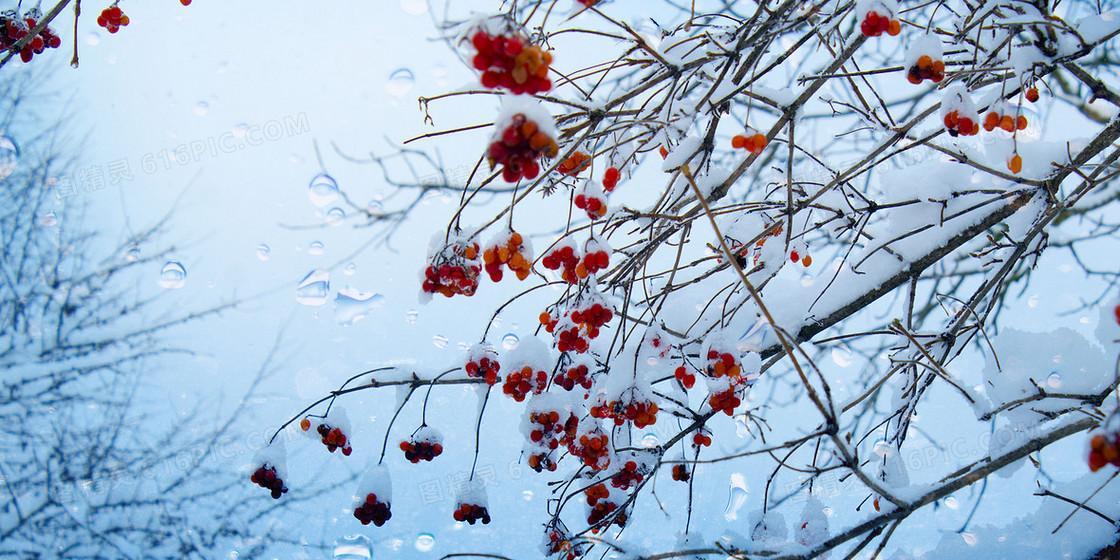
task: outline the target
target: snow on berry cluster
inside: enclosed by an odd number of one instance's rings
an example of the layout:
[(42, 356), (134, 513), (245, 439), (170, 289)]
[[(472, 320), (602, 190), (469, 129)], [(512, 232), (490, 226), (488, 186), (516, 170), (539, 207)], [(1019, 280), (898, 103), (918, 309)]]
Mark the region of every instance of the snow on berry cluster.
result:
[(1004, 102), (999, 102), (990, 107), (984, 121), (984, 129), (989, 132), (999, 128), (1007, 132), (1012, 133), (1018, 130), (1024, 130), (1029, 124), (1027, 117), (1021, 113), (1021, 107), (1013, 106)]
[(656, 423), (659, 407), (648, 395), (646, 390), (636, 385), (630, 385), (619, 392), (613, 397), (603, 397), (598, 404), (590, 408), (591, 417), (612, 420), (617, 427), (629, 422), (639, 429)]
[(593, 383), (593, 372), (594, 364), (584, 363), (572, 363), (571, 365), (556, 372), (552, 380), (553, 384), (562, 388), (567, 391), (572, 391), (578, 386), (583, 388), (585, 392), (583, 397), (587, 397), (586, 391), (591, 390)]
[(913, 84), (920, 84), (925, 80), (929, 80), (935, 83), (939, 83), (945, 79), (945, 64), (943, 60), (943, 51), (940, 39), (936, 35), (928, 34), (914, 41), (907, 54), (904, 65), (907, 69), (907, 80)]
[(484, 379), (488, 385), (493, 385), (497, 383), (500, 370), (500, 364), (498, 361), (498, 355), (492, 346), (479, 343), (470, 347), (468, 351), (467, 359), (464, 369), (469, 377)]
[(548, 385), (548, 375), (543, 369), (549, 361), (549, 351), (547, 346), (541, 341), (535, 337), (526, 337), (502, 359), (508, 369), (502, 387), (503, 393), (512, 397), (516, 402), (523, 402), (530, 394), (537, 395), (545, 391)]
[(392, 517), (391, 510), (392, 493), (391, 480), (387, 469), (381, 465), (372, 469), (365, 474), (358, 487), (358, 492), (355, 498), (354, 517), (364, 525), (372, 523), (376, 526), (381, 527)]
[(129, 25), (129, 17), (123, 13), (115, 1), (110, 7), (103, 9), (97, 18), (97, 24), (101, 27), (105, 28), (109, 33), (114, 34), (118, 31), (120, 27)]
[(574, 284), (578, 283), (580, 279), (587, 277), (586, 265), (582, 271), (578, 271), (582, 262), (582, 257), (576, 245), (570, 239), (564, 239), (553, 246), (552, 250), (541, 259), (541, 264), (548, 270), (559, 270), (562, 279), (569, 283)]
[(585, 466), (595, 471), (605, 470), (611, 463), (611, 452), (608, 435), (604, 432), (598, 421), (592, 417), (584, 416), (578, 423), (572, 440), (568, 445), (568, 449), (571, 455), (580, 459)]
[(753, 380), (761, 365), (760, 357), (753, 353), (746, 354), (750, 361), (744, 364), (744, 359), (734, 345), (715, 337), (709, 344), (704, 354), (703, 370), (707, 380), (709, 395), (708, 403), (713, 410), (721, 411), (730, 416), (734, 414), (734, 409), (741, 405), (741, 397), (744, 387)]
[[(42, 15), (38, 8), (32, 8), (21, 16), (17, 10), (10, 10), (0, 13), (0, 51), (8, 50), (15, 46), (20, 40), (24, 39), (37, 24)], [(31, 62), (35, 54), (41, 54), (48, 48), (58, 48), (61, 44), (61, 38), (48, 27), (45, 27), (18, 52), (23, 63)]]
[(590, 290), (585, 292), (561, 314), (554, 318), (547, 312), (542, 313), (539, 318), (546, 331), (553, 334), (556, 347), (560, 352), (586, 353), (590, 348), (590, 341), (598, 337), (601, 328), (613, 318), (612, 306), (600, 292)]
[(860, 28), (862, 34), (869, 37), (878, 37), (885, 33), (891, 36), (897, 36), (901, 31), (901, 23), (894, 16), (897, 10), (897, 3), (893, 0), (872, 1), (866, 0), (860, 0), (856, 6), (856, 14), (862, 18)]
[(760, 154), (768, 144), (767, 137), (763, 134), (750, 128), (748, 128), (745, 134), (732, 136), (731, 146), (736, 149), (744, 149), (754, 155)]
[(439, 431), (432, 427), (424, 425), (419, 428), (408, 440), (400, 442), (399, 447), (404, 454), (405, 459), (415, 464), (421, 461), (431, 461), (443, 452), (443, 436)]
[(593, 180), (589, 180), (584, 182), (580, 188), (576, 190), (574, 198), (574, 205), (578, 208), (584, 210), (588, 217), (593, 220), (603, 217), (607, 212), (606, 195), (601, 184)]
[(642, 483), (645, 477), (652, 469), (651, 465), (644, 461), (638, 456), (638, 452), (632, 451), (627, 451), (625, 456), (619, 458), (623, 468), (610, 477), (610, 483), (612, 487), (622, 490), (628, 490)]
[(348, 435), (350, 431), (350, 421), (344, 410), (340, 407), (332, 407), (326, 417), (319, 419), (305, 418), (301, 420), (300, 427), (304, 432), (311, 433), (311, 427), (315, 426), (314, 435), (318, 436), (322, 444), (332, 453), (339, 449), (345, 457), (350, 455), (352, 451)]
[(270, 491), (272, 499), (278, 499), (289, 490), (285, 483), (287, 479), (286, 458), (285, 448), (281, 440), (276, 440), (256, 453), (253, 460), (250, 481), (255, 484)]
[(523, 238), (521, 234), (514, 231), (506, 231), (501, 233), (489, 243), (483, 254), (483, 260), (485, 269), (492, 281), (499, 282), (503, 276), (502, 265), (506, 266), (513, 272), (519, 280), (525, 280), (529, 275), (532, 267), (533, 257), (531, 245)]
[(529, 401), (524, 412), (521, 429), (526, 438), (525, 450), (528, 466), (537, 472), (556, 470), (559, 459), (561, 445), (567, 445), (575, 436), (579, 420), (572, 411), (572, 407), (559, 395), (548, 393), (533, 396)]
[(557, 171), (565, 175), (576, 176), (582, 171), (590, 166), (592, 158), (583, 152), (576, 150), (557, 166)]
[(502, 113), (496, 121), (494, 130), (486, 154), (491, 169), (501, 165), (503, 180), (509, 183), (515, 183), (522, 179), (534, 179), (539, 175), (540, 167), (538, 160), (543, 156), (551, 158), (556, 156), (559, 150), (556, 140), (557, 134), (552, 118), (542, 106), (517, 96), (506, 96), (503, 105)]
[(446, 243), (443, 234), (437, 233), (430, 244), (422, 288), (422, 301), (426, 295), (430, 300), (430, 294), (438, 293), (448, 297), (460, 294), (470, 297), (475, 293), (479, 284), (478, 277), (482, 269), (479, 259), (479, 245), (465, 236), (447, 236)]
[(541, 552), (548, 557), (555, 557), (561, 560), (574, 560), (577, 558), (582, 557), (585, 551), (579, 543), (573, 542), (573, 538), (561, 520), (556, 520), (547, 526), (545, 532), (541, 545)]
[(941, 113), (944, 124), (949, 134), (955, 137), (959, 135), (972, 136), (979, 133), (979, 114), (970, 96), (962, 84), (954, 84), (947, 88), (942, 98)]
[(613, 524), (624, 528), (627, 520), (626, 511), (619, 511), (619, 504), (624, 503), (626, 499), (624, 492), (614, 488), (608, 488), (606, 484), (600, 483), (588, 488), (584, 491), (588, 508), (587, 521), (593, 533), (597, 533)]
[(473, 480), (462, 485), (456, 502), (456, 506), (453, 512), (453, 518), (459, 522), (464, 522), (474, 525), (478, 520), (485, 524), (490, 524), (491, 518), (488, 508), (488, 500), (485, 488), (478, 480)]
[(531, 43), (528, 39), (513, 31), (497, 32), (481, 28), (471, 33), (470, 43), (476, 53), (471, 57), (473, 67), (482, 72), (480, 84), (489, 89), (505, 89), (515, 94), (535, 94), (549, 91), (553, 85), (548, 77), (549, 67), (552, 61), (552, 54)]

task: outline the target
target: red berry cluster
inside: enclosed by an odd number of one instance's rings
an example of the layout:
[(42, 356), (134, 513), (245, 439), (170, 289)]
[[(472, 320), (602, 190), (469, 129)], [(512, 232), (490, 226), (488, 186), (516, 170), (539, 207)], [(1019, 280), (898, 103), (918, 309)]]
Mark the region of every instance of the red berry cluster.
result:
[(364, 502), (354, 510), (354, 517), (358, 519), (363, 525), (367, 525), (371, 523), (379, 527), (391, 518), (390, 504), (381, 502), (377, 498), (376, 494), (370, 492), (366, 497)]
[(745, 149), (755, 155), (760, 154), (768, 144), (767, 138), (764, 134), (756, 132), (752, 135), (748, 129), (747, 135), (736, 135), (732, 137), (732, 147), (736, 149)]
[(691, 478), (691, 474), (685, 464), (674, 464), (671, 470), (672, 479), (676, 481), (687, 482)]
[(567, 391), (572, 391), (577, 385), (582, 387), (586, 390), (590, 390), (592, 386), (592, 381), (588, 366), (581, 364), (570, 367), (564, 372), (557, 372), (553, 378), (553, 383), (561, 387)]
[(569, 450), (572, 455), (582, 459), (585, 465), (594, 470), (604, 470), (610, 463), (610, 451), (608, 445), (608, 436), (595, 424), (593, 429), (585, 433), (579, 435), (578, 439), (569, 444)]
[(603, 180), (602, 181), (602, 186), (606, 192), (611, 192), (615, 189), (620, 178), (620, 172), (617, 168), (612, 166), (605, 171)]
[(738, 357), (729, 352), (722, 352), (716, 349), (710, 349), (707, 354), (706, 371), (707, 375), (716, 379), (726, 376), (734, 380), (740, 379), (742, 373), (742, 369)]
[(529, 276), (532, 265), (532, 257), (528, 252), (528, 248), (523, 245), (523, 239), (520, 233), (514, 232), (504, 241), (486, 249), (483, 253), (484, 266), (492, 281), (499, 282), (503, 276), (502, 265), (505, 265), (514, 272), (519, 280), (524, 280)]
[(1096, 472), (1108, 464), (1115, 466), (1120, 467), (1120, 433), (1110, 433), (1108, 434), (1098, 433), (1093, 435), (1090, 441), (1090, 451), (1088, 457), (1088, 464), (1091, 471)]
[(284, 485), (284, 481), (280, 478), (275, 467), (266, 464), (259, 467), (250, 477), (251, 482), (271, 491), (272, 498), (279, 499), (281, 495), (287, 492), (288, 488)]
[(1114, 309), (1114, 315), (1118, 324), (1120, 324), (1120, 305), (1117, 305)]
[(462, 522), (466, 522), (472, 525), (477, 521), (481, 520), (483, 524), (489, 524), (491, 520), (489, 513), (486, 507), (479, 505), (475, 505), (464, 503), (458, 506), (453, 513), (453, 518), (457, 521)]
[(465, 371), (469, 377), (485, 379), (487, 385), (493, 385), (497, 383), (500, 365), (497, 359), (497, 354), (492, 350), (487, 349), (479, 345), (475, 351), (472, 351), (472, 355), (464, 367)]
[[(316, 431), (319, 435), (323, 444), (327, 447), (329, 452), (333, 453), (336, 449), (340, 449), (343, 455), (348, 456), (351, 454), (352, 450), (347, 437), (340, 428), (331, 426), (325, 423), (321, 423), (316, 427)], [(301, 420), (300, 427), (305, 431), (309, 431), (311, 423), (309, 419), (305, 418)]]
[(639, 470), (638, 465), (635, 461), (627, 461), (624, 465), (623, 469), (611, 477), (611, 485), (615, 488), (626, 490), (641, 483), (645, 475), (644, 469)]
[(571, 541), (571, 538), (566, 531), (561, 528), (553, 526), (546, 531), (544, 542), (542, 548), (544, 553), (549, 556), (557, 555), (563, 560), (573, 560), (583, 556), (584, 552), (582, 548)]
[(401, 441), (399, 447), (404, 453), (405, 459), (415, 464), (422, 460), (430, 462), (442, 453), (443, 449), (442, 445), (438, 442), (426, 441), (413, 441)]
[(978, 134), (981, 125), (969, 116), (961, 116), (957, 110), (953, 110), (946, 114), (944, 118), (944, 123), (946, 128), (950, 135), (955, 137), (959, 135), (970, 136)]
[[(616, 512), (618, 505), (610, 499), (610, 492), (604, 484), (598, 484), (585, 490), (587, 504), (591, 507), (587, 520), (593, 533), (597, 533), (605, 527), (598, 527), (600, 523)], [(619, 512), (612, 518), (612, 523), (624, 528), (626, 521), (626, 512)]]
[(521, 402), (530, 394), (540, 394), (547, 386), (548, 378), (546, 372), (539, 370), (534, 373), (532, 366), (525, 366), (520, 369), (509, 374), (505, 379), (503, 386), (503, 393), (512, 396), (516, 402)]
[(1028, 121), (1025, 115), (1018, 115), (1002, 114), (996, 111), (990, 111), (985, 118), (984, 127), (986, 131), (992, 131), (996, 128), (1000, 128), (1008, 132), (1012, 132), (1025, 129), (1028, 125)]
[(576, 248), (570, 245), (565, 245), (556, 248), (550, 253), (544, 256), (541, 261), (543, 266), (550, 270), (556, 270), (561, 269), (561, 278), (572, 284), (576, 283), (587, 275), (586, 266), (583, 267), (583, 276), (579, 275), (578, 269), (581, 263), (581, 259), (576, 250)]
[(576, 195), (574, 199), (575, 207), (585, 210), (589, 218), (593, 220), (603, 217), (607, 211), (605, 196), (599, 188), (591, 187)]
[(687, 389), (691, 389), (694, 385), (696, 380), (695, 374), (691, 373), (688, 368), (683, 365), (677, 367), (673, 376)]
[(522, 178), (531, 179), (538, 177), (540, 169), (538, 160), (542, 155), (554, 158), (558, 151), (558, 146), (555, 140), (539, 128), (538, 124), (520, 112), (512, 116), (510, 124), (500, 131), (498, 135), (491, 140), (487, 154), (491, 169), (499, 164), (503, 166), (502, 175), (505, 182), (514, 183)]
[(580, 151), (576, 151), (557, 166), (557, 170), (561, 173), (567, 175), (576, 176), (584, 169), (590, 166), (591, 160), (590, 156)]
[(549, 91), (552, 85), (547, 73), (553, 57), (550, 53), (516, 35), (492, 35), (480, 29), (472, 35), (471, 42), (477, 52), (473, 58), (472, 63), (477, 70), (482, 71), (481, 82), (484, 87), (491, 89), (503, 88), (515, 94), (535, 94)]
[(621, 426), (627, 421), (631, 421), (638, 429), (656, 423), (656, 415), (658, 411), (658, 405), (651, 401), (633, 398), (627, 402), (619, 400), (610, 401), (609, 403), (593, 406), (590, 411), (591, 415), (596, 418), (613, 419), (615, 425)]
[[(0, 15), (0, 51), (9, 50), (18, 42), (26, 37), (37, 24), (37, 21), (41, 15), (37, 9), (31, 9), (22, 17), (14, 10), (7, 11)], [(61, 39), (49, 27), (45, 27), (19, 51), (20, 59), (26, 64), (37, 54), (41, 54), (48, 48), (58, 48), (61, 44)]]
[(901, 31), (901, 25), (898, 19), (891, 19), (890, 15), (881, 15), (874, 10), (867, 12), (860, 27), (861, 31), (865, 36), (872, 37), (876, 37), (880, 36), (885, 32), (891, 36), (897, 36)]
[(701, 432), (696, 432), (698, 433), (694, 434), (692, 442), (694, 447), (698, 448), (702, 446), (704, 447), (711, 446), (712, 440), (708, 435)]
[[(582, 278), (589, 274), (593, 274), (606, 269), (610, 263), (610, 257), (608, 252), (605, 247), (596, 240), (593, 239), (588, 242), (584, 256), (576, 267), (576, 276)], [(583, 270), (579, 269), (582, 265)]]
[(741, 403), (741, 399), (738, 395), (738, 387), (733, 385), (727, 389), (722, 391), (713, 391), (709, 396), (709, 404), (713, 410), (719, 410), (731, 417), (734, 413), (734, 409), (738, 407)]
[(561, 412), (552, 411), (531, 412), (529, 418), (529, 440), (537, 451), (529, 455), (528, 464), (535, 472), (541, 472), (545, 470), (554, 471), (557, 466), (556, 450), (563, 444), (570, 444), (574, 438), (579, 422), (578, 418), (570, 412), (561, 424)]
[(913, 84), (919, 84), (924, 80), (930, 80), (935, 83), (939, 83), (944, 80), (945, 76), (944, 72), (945, 68), (944, 62), (941, 59), (935, 60), (929, 55), (921, 55), (917, 60), (914, 65), (909, 68), (907, 76), (908, 80)]
[(454, 242), (448, 245), (432, 257), (425, 271), (425, 279), (422, 285), (422, 290), (426, 293), (440, 293), (447, 297), (460, 294), (470, 297), (476, 292), (478, 285), (478, 278), (481, 268), (477, 260), (479, 247), (477, 243)]
[(129, 25), (129, 17), (123, 13), (121, 9), (115, 3), (107, 8), (103, 9), (97, 19), (97, 24), (105, 29), (110, 33), (116, 33), (120, 27)]

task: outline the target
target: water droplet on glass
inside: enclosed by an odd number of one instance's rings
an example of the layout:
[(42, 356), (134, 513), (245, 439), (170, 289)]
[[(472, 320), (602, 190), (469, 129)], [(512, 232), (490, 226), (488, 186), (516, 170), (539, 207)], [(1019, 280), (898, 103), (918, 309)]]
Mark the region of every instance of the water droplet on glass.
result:
[(5, 179), (11, 175), (18, 165), (20, 157), (20, 150), (14, 139), (5, 135), (0, 135), (0, 180)]
[(873, 452), (877, 455), (881, 457), (887, 457), (892, 455), (894, 450), (891, 444), (885, 440), (879, 440), (874, 444)]
[(427, 4), (427, 0), (401, 0), (400, 5), (403, 11), (410, 15), (421, 15), (427, 12), (428, 8)]
[(96, 46), (100, 44), (101, 40), (100, 36), (95, 32), (89, 32), (85, 37), (85, 43), (90, 46)]
[(448, 344), (449, 340), (446, 336), (440, 335), (434, 335), (433, 338), (433, 343), (436, 347), (441, 349), (446, 348), (447, 344)]
[(372, 545), (369, 539), (363, 535), (355, 535), (353, 536), (345, 536), (339, 540), (334, 550), (333, 556), (333, 560), (369, 560), (373, 557)]
[(125, 255), (125, 259), (129, 262), (136, 262), (140, 257), (140, 250), (138, 246), (132, 244), (126, 251)]
[(158, 282), (161, 287), (168, 289), (177, 289), (181, 288), (185, 285), (186, 275), (186, 271), (183, 265), (177, 261), (169, 261), (162, 268)]
[(943, 502), (946, 507), (950, 509), (955, 510), (959, 508), (959, 503), (957, 499), (953, 495), (945, 498)]
[(321, 173), (315, 176), (311, 181), (309, 187), (309, 198), (313, 205), (322, 208), (333, 202), (339, 198), (339, 189), (337, 183), (331, 176)]
[(248, 133), (249, 127), (246, 123), (241, 123), (234, 126), (232, 133), (235, 139), (240, 140), (245, 140)]
[(815, 278), (811, 274), (803, 273), (800, 279), (800, 285), (803, 287), (812, 287), (815, 283)]
[(1047, 386), (1052, 389), (1058, 389), (1062, 387), (1062, 379), (1061, 375), (1057, 372), (1052, 372), (1048, 377), (1046, 381)]
[(50, 211), (45, 214), (41, 215), (38, 220), (38, 225), (42, 227), (46, 227), (48, 228), (56, 226), (58, 222), (57, 216), (55, 212)]
[(833, 515), (833, 509), (827, 506), (822, 509), (822, 513), (829, 517)]
[(338, 292), (335, 299), (335, 313), (338, 324), (345, 326), (349, 326), (366, 317), (372, 310), (384, 301), (384, 296), (378, 293), (370, 292), (363, 292), (347, 287)]
[(641, 440), (642, 446), (648, 448), (653, 448), (658, 446), (660, 442), (658, 436), (652, 432), (650, 433), (646, 433)]
[(744, 416), (735, 416), (735, 421), (736, 433), (738, 437), (743, 438), (748, 438), (751, 434), (750, 430), (746, 423)]
[(419, 310), (408, 310), (405, 317), (406, 323), (411, 324), (415, 324), (418, 320), (419, 314)]
[(748, 494), (746, 486), (745, 479), (741, 473), (733, 473), (730, 478), (728, 503), (725, 509), (724, 516), (727, 521), (737, 520), (738, 516), (738, 510), (745, 504)]
[(261, 243), (256, 248), (257, 258), (262, 261), (266, 261), (269, 260), (270, 254), (270, 248), (267, 244)]
[(353, 276), (356, 272), (356, 265), (353, 263), (348, 263), (344, 268), (344, 274), (348, 276)]
[(519, 343), (519, 338), (516, 334), (512, 333), (508, 333), (502, 337), (502, 345), (505, 350), (512, 350), (518, 347)]
[(533, 492), (530, 490), (527, 490), (523, 491), (522, 496), (525, 501), (531, 501), (533, 496)]
[(208, 103), (204, 101), (201, 101), (194, 107), (193, 112), (196, 116), (202, 117), (207, 115), (210, 108)]
[(415, 547), (418, 551), (425, 552), (431, 551), (435, 545), (435, 540), (434, 536), (428, 533), (420, 533), (417, 537), (415, 543)]
[(367, 210), (372, 214), (377, 215), (382, 213), (383, 209), (383, 204), (380, 199), (375, 199), (370, 201), (367, 205)]
[(757, 351), (762, 349), (768, 337), (770, 329), (768, 324), (764, 317), (759, 317), (755, 322), (739, 339), (747, 345), (749, 350), (753, 351)]
[(392, 72), (386, 85), (386, 89), (389, 94), (395, 97), (402, 97), (412, 90), (415, 82), (415, 78), (413, 72), (409, 69), (403, 67)]
[(1038, 294), (1034, 294), (1029, 297), (1027, 301), (1027, 305), (1032, 308), (1037, 307), (1039, 300)]
[(660, 359), (656, 356), (651, 356), (647, 358), (647, 365), (652, 366), (650, 367), (655, 366), (659, 363)]
[(324, 244), (319, 241), (314, 241), (309, 244), (308, 249), (308, 254), (315, 256), (320, 256), (324, 254), (325, 250)]
[(299, 304), (310, 306), (320, 306), (327, 303), (329, 291), (329, 272), (323, 269), (314, 269), (298, 284), (296, 291), (296, 299)]
[(978, 539), (975, 534), (967, 532), (961, 534), (962, 539), (970, 546), (974, 546), (978, 543)]
[(851, 365), (852, 361), (852, 351), (845, 345), (842, 344), (831, 347), (831, 359), (838, 367), (847, 367)]
[(333, 207), (326, 213), (325, 220), (328, 225), (335, 226), (341, 225), (344, 223), (346, 215), (344, 210), (338, 207)]

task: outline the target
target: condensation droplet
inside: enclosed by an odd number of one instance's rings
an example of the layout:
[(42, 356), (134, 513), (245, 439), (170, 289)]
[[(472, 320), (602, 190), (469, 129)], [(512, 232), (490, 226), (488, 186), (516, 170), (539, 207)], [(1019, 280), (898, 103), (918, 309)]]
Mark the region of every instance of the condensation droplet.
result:
[(0, 135), (0, 180), (6, 179), (14, 172), (19, 163), (20, 157), (20, 150), (17, 143), (11, 137), (4, 135)]
[(512, 350), (518, 347), (520, 340), (516, 334), (512, 333), (508, 333), (502, 337), (502, 345), (505, 350)]
[(270, 257), (270, 248), (267, 244), (261, 243), (256, 248), (257, 258), (262, 261), (268, 261)]
[(129, 262), (136, 262), (140, 257), (140, 250), (138, 246), (132, 245), (126, 250), (125, 259)]
[(314, 176), (310, 183), (308, 195), (312, 204), (320, 208), (324, 207), (338, 199), (340, 195), (337, 183), (332, 177), (326, 174), (321, 173)]
[(386, 87), (386, 91), (391, 95), (395, 97), (402, 97), (412, 90), (415, 82), (415, 77), (412, 71), (407, 68), (399, 68), (390, 74)]
[(308, 254), (314, 256), (322, 256), (325, 252), (325, 248), (323, 243), (319, 241), (314, 241), (309, 244), (308, 249)]
[(962, 539), (970, 546), (974, 546), (978, 543), (978, 539), (975, 534), (967, 532), (961, 534)]
[(341, 538), (334, 549), (333, 560), (368, 560), (373, 557), (373, 553), (371, 541), (363, 535), (354, 535)]
[(303, 280), (301, 280), (296, 289), (296, 299), (298, 303), (308, 306), (321, 306), (327, 303), (329, 291), (329, 272), (323, 269), (315, 269), (308, 273)]
[(875, 454), (881, 457), (888, 457), (894, 455), (894, 449), (892, 445), (885, 440), (879, 440), (874, 444), (873, 451)]
[(952, 510), (957, 510), (959, 507), (959, 503), (957, 499), (952, 496), (947, 496), (943, 501), (944, 505), (948, 508)]
[(1028, 298), (1027, 303), (1028, 307), (1032, 308), (1037, 307), (1039, 301), (1039, 297), (1037, 294), (1033, 294)]
[(441, 349), (446, 348), (447, 344), (448, 344), (449, 340), (446, 336), (440, 335), (433, 335), (433, 343), (436, 347)]
[(208, 103), (204, 101), (201, 101), (194, 106), (193, 113), (197, 116), (202, 117), (207, 115), (210, 108)]
[(642, 446), (648, 448), (652, 448), (656, 447), (661, 443), (657, 435), (651, 432), (645, 434), (641, 441)]
[(435, 540), (434, 536), (428, 533), (420, 533), (417, 537), (415, 543), (415, 547), (418, 551), (427, 552), (432, 551), (435, 545)]
[(527, 490), (523, 491), (522, 496), (525, 501), (531, 501), (533, 497), (533, 492), (530, 490)]
[(741, 473), (733, 473), (730, 478), (728, 503), (725, 509), (724, 516), (727, 521), (732, 521), (738, 519), (738, 511), (746, 502), (748, 495), (745, 478)]
[(356, 266), (354, 263), (350, 263), (345, 266), (343, 271), (345, 275), (349, 276), (353, 276), (356, 272)]
[(344, 223), (346, 215), (344, 210), (338, 207), (333, 207), (326, 213), (325, 220), (328, 225), (334, 226), (338, 226)]
[(377, 293), (361, 291), (347, 287), (337, 292), (335, 299), (335, 310), (336, 322), (343, 326), (349, 326), (366, 317), (376, 307), (384, 301), (384, 295)]
[(85, 37), (85, 43), (90, 46), (96, 46), (100, 44), (101, 40), (100, 36), (95, 32), (89, 32)]
[(414, 309), (406, 311), (405, 317), (406, 323), (411, 324), (415, 324), (418, 320), (419, 315), (419, 311)]
[(831, 351), (831, 359), (838, 367), (847, 367), (851, 365), (852, 361), (852, 351), (845, 345), (841, 345), (832, 346)]
[(39, 217), (38, 221), (38, 225), (42, 227), (50, 228), (56, 226), (58, 223), (56, 212), (50, 211)]
[(656, 356), (649, 356), (647, 359), (647, 365), (651, 366), (655, 366), (659, 363), (660, 359)]
[(168, 289), (177, 289), (182, 288), (185, 284), (187, 274), (184, 266), (179, 261), (169, 261), (162, 268), (158, 282), (161, 287)]
[(1047, 386), (1052, 389), (1057, 389), (1061, 388), (1063, 383), (1061, 374), (1057, 372), (1052, 372), (1048, 377), (1046, 381)]

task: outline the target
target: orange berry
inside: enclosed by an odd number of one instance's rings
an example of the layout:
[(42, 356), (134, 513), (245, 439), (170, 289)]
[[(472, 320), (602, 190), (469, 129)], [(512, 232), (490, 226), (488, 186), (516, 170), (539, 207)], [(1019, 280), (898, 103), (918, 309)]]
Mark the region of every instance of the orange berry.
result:
[(539, 130), (529, 137), (529, 144), (531, 149), (539, 151), (549, 146), (553, 141), (548, 135)]
[(1105, 445), (1106, 440), (1103, 434), (1095, 434), (1091, 439), (1090, 443), (1091, 449), (1099, 451), (1103, 449)]
[(523, 239), (520, 233), (515, 232), (511, 235), (509, 243), (515, 246), (519, 246), (523, 243)]
[(1037, 89), (1032, 87), (1026, 91), (1026, 97), (1029, 102), (1034, 103), (1038, 101), (1039, 97), (1039, 93)]
[(664, 146), (660, 146), (659, 148), (659, 152), (661, 156), (663, 159), (667, 157), (668, 153), (668, 151)]
[[(941, 60), (937, 60), (932, 63), (932, 68), (935, 74), (943, 74), (945, 67), (945, 63)], [(936, 79), (935, 79), (935, 81), (941, 81)]]
[(811, 266), (812, 262), (812, 260), (811, 256), (807, 255), (805, 255), (802, 259), (802, 264), (806, 267)]
[(1014, 118), (1010, 115), (1003, 115), (1000, 121), (1000, 127), (1006, 131), (1011, 132), (1015, 130), (1015, 123)]
[(1026, 128), (1028, 124), (1027, 118), (1023, 115), (1017, 116), (1016, 126), (1018, 130), (1022, 130)]
[(1017, 174), (1022, 171), (1022, 158), (1017, 153), (1008, 163), (1008, 167), (1011, 172)]
[(473, 260), (477, 255), (477, 250), (473, 247), (468, 247), (464, 250), (463, 255), (467, 260)]
[(927, 69), (932, 66), (933, 62), (930, 56), (926, 55), (922, 55), (917, 59), (916, 66), (920, 69)]
[(308, 431), (310, 428), (310, 423), (309, 419), (305, 418), (300, 421), (300, 426), (303, 431)]
[(585, 265), (581, 261), (576, 267), (575, 272), (577, 277), (581, 279), (586, 278), (589, 274), (587, 269)]
[(731, 141), (732, 148), (740, 149), (745, 147), (747, 142), (747, 137), (740, 135), (734, 135)]
[(752, 138), (754, 146), (751, 150), (756, 155), (760, 153), (766, 146), (768, 142), (766, 136), (760, 133), (756, 133)]
[(538, 125), (533, 121), (526, 121), (521, 127), (521, 135), (526, 138), (529, 138), (538, 131)]
[(899, 20), (891, 20), (888, 26), (887, 33), (891, 36), (896, 36), (900, 34), (901, 30), (901, 25)]

